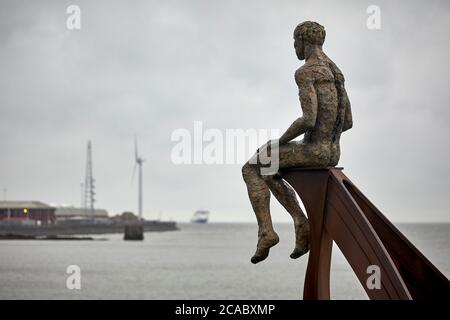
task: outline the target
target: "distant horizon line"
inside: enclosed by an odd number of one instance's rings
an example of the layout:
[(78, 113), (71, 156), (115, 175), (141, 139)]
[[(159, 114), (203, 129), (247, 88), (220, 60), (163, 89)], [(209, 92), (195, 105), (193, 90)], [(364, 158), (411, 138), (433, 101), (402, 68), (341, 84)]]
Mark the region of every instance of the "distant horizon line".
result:
[[(450, 221), (391, 221), (392, 223), (397, 224), (446, 224), (450, 224)], [(235, 224), (253, 224), (257, 225), (257, 222), (247, 221), (209, 221), (205, 224), (226, 223)], [(188, 220), (179, 221), (173, 220), (177, 223), (195, 224), (199, 224), (197, 223), (193, 223)], [(272, 223), (277, 224), (292, 224), (292, 222), (284, 221), (275, 221)]]

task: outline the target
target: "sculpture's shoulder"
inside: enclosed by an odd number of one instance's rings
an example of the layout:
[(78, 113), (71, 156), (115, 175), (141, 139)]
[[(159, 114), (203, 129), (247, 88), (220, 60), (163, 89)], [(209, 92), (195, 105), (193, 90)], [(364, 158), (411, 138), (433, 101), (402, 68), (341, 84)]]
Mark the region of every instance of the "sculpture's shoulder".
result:
[(307, 62), (302, 66), (296, 70), (295, 75), (295, 80), (298, 86), (303, 85), (308, 82), (329, 81), (334, 81), (333, 73), (328, 64), (324, 62), (312, 63)]
[(295, 73), (295, 80), (298, 86), (303, 85), (309, 82), (314, 81), (314, 70), (305, 64), (297, 69)]
[(337, 81), (341, 82), (343, 84), (345, 81), (344, 75), (337, 65), (328, 57), (327, 58), (326, 56), (329, 67), (331, 70), (336, 80)]

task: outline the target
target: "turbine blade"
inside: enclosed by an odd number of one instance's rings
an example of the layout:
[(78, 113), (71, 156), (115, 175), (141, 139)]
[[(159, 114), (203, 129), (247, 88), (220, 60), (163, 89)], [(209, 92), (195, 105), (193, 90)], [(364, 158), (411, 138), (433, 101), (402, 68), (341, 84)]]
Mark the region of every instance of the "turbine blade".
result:
[(137, 141), (137, 137), (136, 134), (134, 138), (135, 153), (135, 159), (137, 162), (138, 158), (138, 150)]
[(132, 185), (134, 178), (136, 170), (137, 164), (136, 162), (133, 169), (130, 185), (131, 184)]

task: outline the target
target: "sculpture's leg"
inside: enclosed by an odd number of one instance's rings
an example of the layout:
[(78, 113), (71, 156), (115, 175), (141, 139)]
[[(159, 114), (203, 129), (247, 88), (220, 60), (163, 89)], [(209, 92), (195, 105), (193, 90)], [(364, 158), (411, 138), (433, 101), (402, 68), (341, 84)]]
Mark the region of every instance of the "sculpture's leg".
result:
[(292, 187), (283, 180), (280, 175), (277, 174), (272, 176), (263, 176), (263, 177), (271, 191), (276, 198), (278, 200), (291, 216), (294, 222), (295, 232), (295, 247), (290, 257), (294, 259), (298, 258), (309, 251), (309, 246), (310, 228), (309, 223), (299, 204), (296, 194)]
[[(298, 258), (308, 252), (310, 248), (310, 225), (299, 204), (296, 193), (292, 187), (282, 179), (279, 174), (263, 177), (270, 189), (270, 190), (281, 204), (293, 218), (295, 229), (296, 244), (294, 250), (290, 255), (293, 259)], [(278, 147), (278, 161), (280, 169), (292, 167), (300, 167), (321, 166), (329, 160), (319, 158), (301, 143), (291, 142)]]
[(243, 167), (242, 170), (243, 177), (247, 187), (249, 197), (258, 222), (258, 242), (256, 251), (254, 255), (251, 259), (251, 263), (257, 263), (267, 258), (270, 248), (279, 242), (279, 237), (274, 231), (270, 213), (270, 191), (264, 180), (259, 174), (259, 170), (257, 166), (246, 163)]

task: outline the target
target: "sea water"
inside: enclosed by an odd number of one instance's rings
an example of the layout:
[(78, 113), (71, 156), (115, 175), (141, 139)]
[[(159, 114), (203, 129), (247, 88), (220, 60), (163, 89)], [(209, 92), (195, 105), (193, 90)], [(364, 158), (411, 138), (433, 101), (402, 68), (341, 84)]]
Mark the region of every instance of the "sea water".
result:
[[(145, 241), (124, 241), (121, 234), (93, 236), (97, 238), (106, 238), (106, 241), (76, 241), (8, 240), (0, 241), (0, 299), (301, 299), (308, 256), (293, 260), (288, 257), (294, 246), (294, 232), (292, 224), (276, 224), (275, 228), (280, 237), (280, 243), (272, 249), (268, 259), (256, 265), (250, 264), (250, 258), (254, 252), (257, 239), (257, 228), (255, 224), (235, 223), (212, 223), (208, 224), (180, 224), (180, 231), (145, 233)], [(450, 224), (397, 224), (398, 228), (449, 278), (450, 272)], [(334, 245), (333, 252), (331, 278), (332, 299), (367, 299), (365, 292), (338, 248)], [(81, 289), (68, 289), (68, 266), (79, 266)]]

